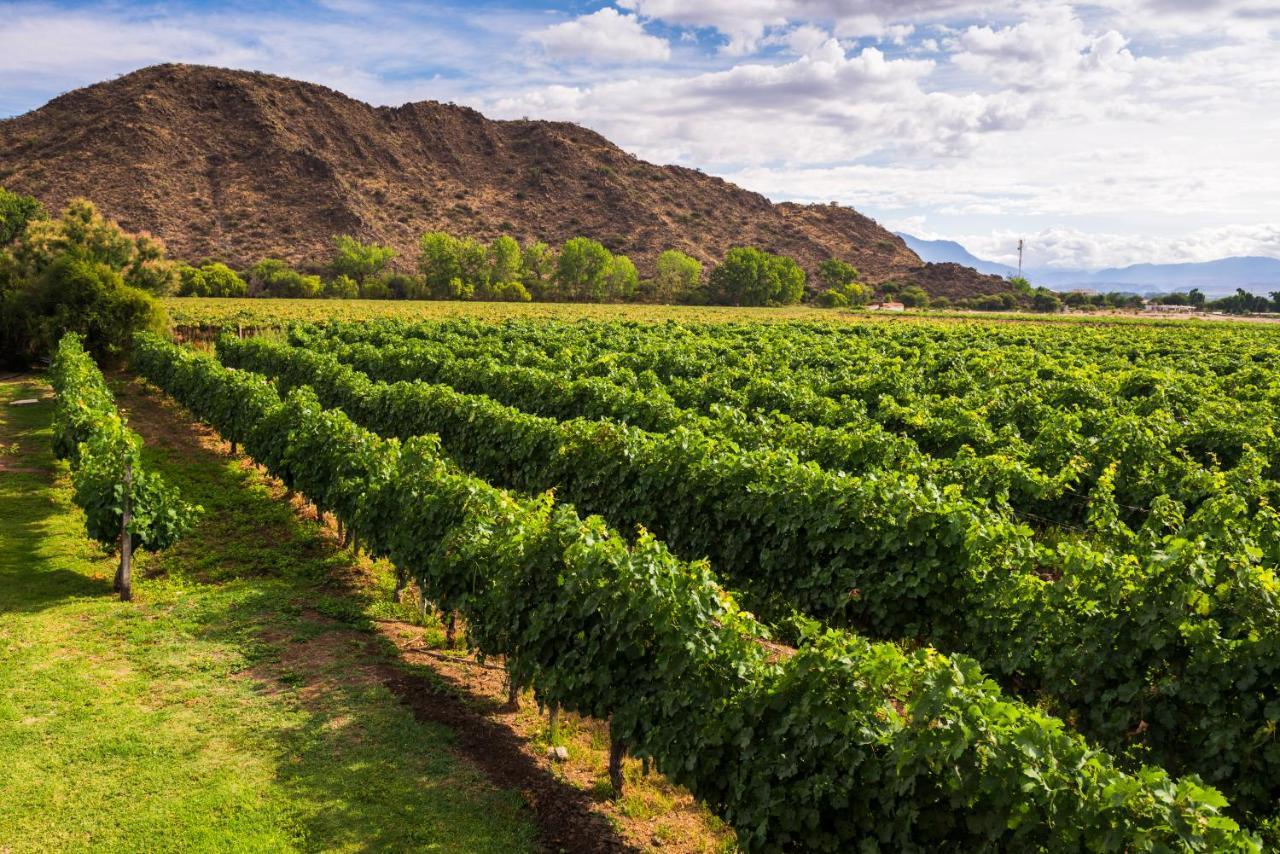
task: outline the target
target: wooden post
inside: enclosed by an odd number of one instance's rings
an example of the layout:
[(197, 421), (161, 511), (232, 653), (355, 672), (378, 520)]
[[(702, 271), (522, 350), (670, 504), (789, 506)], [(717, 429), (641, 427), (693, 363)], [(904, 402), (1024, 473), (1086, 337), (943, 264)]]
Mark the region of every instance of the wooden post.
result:
[(513, 711), (518, 711), (520, 706), (519, 701), (520, 689), (518, 685), (509, 670), (507, 673), (508, 686), (508, 692), (507, 705)]
[(230, 455), (235, 456), (237, 452), (237, 443), (235, 440), (231, 440), (230, 445)]
[(131, 493), (132, 481), (131, 462), (126, 460), (124, 470), (124, 479), (121, 539), (121, 552), (119, 572), (119, 589), (121, 601), (131, 601), (131, 559), (132, 545), (129, 527), (131, 519)]
[(611, 737), (608, 765), (608, 773), (615, 797), (621, 797), (623, 793), (623, 787), (624, 783), (622, 765), (622, 761), (625, 754), (625, 746), (621, 740)]
[(458, 614), (457, 610), (451, 611), (446, 631), (446, 638), (447, 648), (451, 649), (455, 646), (457, 630), (457, 620)]

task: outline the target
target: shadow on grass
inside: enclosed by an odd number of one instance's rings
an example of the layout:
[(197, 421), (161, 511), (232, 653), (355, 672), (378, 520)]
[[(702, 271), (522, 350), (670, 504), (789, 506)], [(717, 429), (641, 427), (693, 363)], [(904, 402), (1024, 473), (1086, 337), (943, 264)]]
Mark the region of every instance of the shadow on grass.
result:
[[(110, 579), (90, 577), (67, 566), (73, 556), (49, 548), (47, 529), (66, 513), (55, 487), (55, 463), (49, 448), (53, 407), (46, 399), (33, 406), (14, 407), (10, 400), (41, 397), (47, 390), (36, 378), (25, 376), (0, 383), (0, 447), (4, 452), (0, 474), (0, 613), (27, 613), (39, 611), (72, 598), (98, 596), (112, 593)], [(86, 540), (82, 551), (73, 557), (82, 557), (84, 553), (107, 562), (104, 554)]]
[(146, 438), (148, 460), (205, 511), (193, 533), (167, 552), (144, 559), (143, 577), (169, 576), (217, 591), (194, 619), (193, 631), (201, 637), (248, 651), (245, 673), (260, 692), (286, 695), (307, 716), (304, 726), (271, 735), (281, 759), (277, 778), (307, 802), (325, 803), (325, 809), (305, 819), (307, 838), (335, 847), (375, 850), (431, 845), (468, 851), (509, 850), (525, 829), (530, 835), (518, 847), (591, 852), (632, 850), (603, 816), (591, 811), (592, 796), (558, 779), (522, 750), (523, 738), (490, 720), (436, 676), (403, 666), (392, 645), (374, 632), (365, 612), (372, 593), (357, 583), (350, 556), (314, 522), (300, 519), (276, 485), (218, 450), (216, 439), (167, 400), (135, 383), (123, 386), (119, 393), (134, 428)]

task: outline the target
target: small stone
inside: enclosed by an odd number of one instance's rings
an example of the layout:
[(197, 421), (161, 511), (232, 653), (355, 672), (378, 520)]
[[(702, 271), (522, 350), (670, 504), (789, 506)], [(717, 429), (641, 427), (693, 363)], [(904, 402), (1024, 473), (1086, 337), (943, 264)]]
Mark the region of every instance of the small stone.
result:
[(18, 406), (38, 404), (38, 399), (22, 399), (20, 400), (15, 400), (11, 402), (11, 405)]
[(563, 746), (553, 746), (548, 749), (548, 755), (551, 759), (562, 762), (567, 761), (569, 756), (567, 748)]

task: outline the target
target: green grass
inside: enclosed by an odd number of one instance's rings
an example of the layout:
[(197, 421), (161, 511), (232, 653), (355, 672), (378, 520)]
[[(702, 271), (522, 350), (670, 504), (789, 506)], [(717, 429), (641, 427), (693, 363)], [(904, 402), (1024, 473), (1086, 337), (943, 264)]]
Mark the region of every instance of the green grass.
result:
[[(376, 676), (390, 664), (381, 640), (360, 625), (367, 602), (349, 598), (334, 579), (345, 557), (313, 525), (300, 521), (257, 474), (196, 445), (148, 449), (148, 459), (206, 511), (195, 532), (168, 553), (140, 556), (133, 604), (117, 602), (110, 590), (115, 561), (84, 537), (82, 518), (71, 503), (66, 468), (49, 454), (51, 402), (13, 408), (7, 401), (44, 392), (34, 381), (0, 383), (0, 446), (19, 446), (0, 457), (0, 709), (0, 851), (339, 850), (521, 851), (535, 849), (532, 815), (517, 794), (496, 789), (452, 752), (449, 731), (417, 723)], [(179, 435), (185, 427), (170, 416), (167, 428)]]

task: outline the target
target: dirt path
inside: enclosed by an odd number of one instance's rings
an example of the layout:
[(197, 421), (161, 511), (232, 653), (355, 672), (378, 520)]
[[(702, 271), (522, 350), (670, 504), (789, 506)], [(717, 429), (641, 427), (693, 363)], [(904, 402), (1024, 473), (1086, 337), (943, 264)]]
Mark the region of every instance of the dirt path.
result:
[[(327, 604), (318, 610), (352, 622), (352, 628), (338, 626), (314, 638), (269, 637), (264, 640), (283, 647), (279, 660), (250, 674), (266, 681), (292, 680), (304, 698), (321, 698), (337, 679), (349, 685), (380, 686), (400, 699), (418, 721), (445, 726), (455, 734), (456, 752), (500, 788), (518, 791), (534, 813), (539, 842), (552, 852), (612, 852), (652, 850), (694, 852), (733, 850), (732, 833), (691, 798), (658, 775), (644, 775), (638, 762), (628, 761), (626, 795), (615, 801), (607, 786), (607, 726), (564, 714), (559, 742), (568, 748), (568, 762), (550, 759), (546, 720), (526, 694), (518, 710), (506, 706), (505, 672), (491, 661), (483, 665), (462, 652), (443, 650), (443, 635), (438, 625), (416, 625), (405, 617), (417, 609), (388, 603), (389, 569), (341, 550), (334, 527), (322, 525), (311, 507), (295, 499), (294, 508), (301, 524), (322, 527), (320, 540), (331, 574), (321, 582)], [(211, 430), (190, 420), (185, 411), (158, 392), (137, 381), (120, 383), (117, 397), (132, 426), (150, 445), (191, 461), (227, 460), (230, 447)], [(277, 501), (286, 501), (282, 486), (241, 457), (238, 466)], [(298, 606), (309, 611), (315, 603), (299, 602)]]

